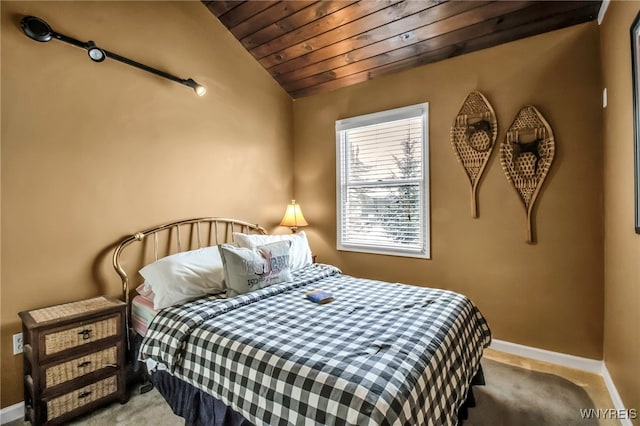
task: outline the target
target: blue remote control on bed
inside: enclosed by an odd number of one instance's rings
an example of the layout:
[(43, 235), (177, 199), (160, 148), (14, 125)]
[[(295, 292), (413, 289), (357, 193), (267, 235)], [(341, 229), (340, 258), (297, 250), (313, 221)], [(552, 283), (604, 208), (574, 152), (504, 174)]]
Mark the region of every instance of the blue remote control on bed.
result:
[(306, 298), (315, 303), (322, 304), (328, 303), (334, 300), (334, 298), (331, 293), (325, 291), (319, 290), (313, 290), (305, 294)]

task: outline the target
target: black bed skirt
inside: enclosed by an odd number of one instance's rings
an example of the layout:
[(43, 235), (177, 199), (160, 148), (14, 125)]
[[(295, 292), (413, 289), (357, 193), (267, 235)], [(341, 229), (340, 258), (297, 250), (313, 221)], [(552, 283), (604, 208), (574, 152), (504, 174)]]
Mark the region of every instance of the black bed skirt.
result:
[(172, 410), (175, 414), (185, 419), (185, 425), (202, 426), (252, 426), (252, 424), (239, 413), (229, 407), (219, 400), (208, 394), (181, 380), (176, 378), (165, 371), (158, 371), (151, 375), (152, 382), (162, 396), (166, 399)]

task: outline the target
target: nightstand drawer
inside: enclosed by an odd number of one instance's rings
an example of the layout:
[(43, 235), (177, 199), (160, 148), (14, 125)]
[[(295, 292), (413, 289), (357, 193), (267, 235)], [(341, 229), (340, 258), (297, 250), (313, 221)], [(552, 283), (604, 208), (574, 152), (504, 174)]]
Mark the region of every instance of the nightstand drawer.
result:
[(48, 356), (65, 350), (74, 348), (100, 340), (118, 335), (121, 329), (121, 319), (120, 315), (115, 315), (105, 318), (100, 318), (92, 322), (82, 323), (82, 325), (62, 330), (54, 330), (49, 333), (42, 333), (41, 337), (44, 342), (40, 345), (41, 351), (40, 357)]
[(45, 388), (47, 389), (99, 370), (108, 367), (118, 368), (118, 349), (115, 345), (100, 351), (76, 358), (70, 361), (65, 362), (48, 367), (45, 367)]
[(50, 421), (93, 402), (113, 394), (118, 391), (117, 379), (115, 375), (102, 380), (52, 399), (46, 402), (47, 412), (47, 421)]

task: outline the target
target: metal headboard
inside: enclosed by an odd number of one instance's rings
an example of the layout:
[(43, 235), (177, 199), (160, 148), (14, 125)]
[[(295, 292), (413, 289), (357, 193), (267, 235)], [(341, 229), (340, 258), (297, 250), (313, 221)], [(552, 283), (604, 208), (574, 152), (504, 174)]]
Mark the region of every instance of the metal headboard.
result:
[[(154, 227), (134, 234), (124, 239), (116, 248), (113, 254), (113, 266), (122, 281), (123, 298), (129, 308), (130, 302), (129, 277), (122, 266), (120, 257), (124, 249), (131, 244), (144, 241), (146, 237), (153, 236), (154, 261), (158, 259), (159, 251), (159, 233), (165, 233), (169, 236), (175, 235), (176, 249), (173, 253), (199, 248), (232, 241), (232, 233), (236, 232), (262, 234), (266, 234), (266, 230), (259, 225), (240, 220), (218, 217), (205, 217), (181, 220)], [(182, 235), (188, 236), (189, 240), (183, 247)], [(204, 231), (206, 238), (202, 238)]]

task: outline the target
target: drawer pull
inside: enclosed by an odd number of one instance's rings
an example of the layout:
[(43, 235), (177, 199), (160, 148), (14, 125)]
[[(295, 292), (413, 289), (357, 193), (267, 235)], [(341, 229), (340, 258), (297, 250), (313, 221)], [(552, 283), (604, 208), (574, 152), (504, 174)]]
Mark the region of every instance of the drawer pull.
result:
[(78, 396), (78, 399), (82, 399), (87, 397), (91, 395), (92, 391), (83, 391), (85, 392), (81, 392)]
[(82, 362), (78, 364), (78, 368), (83, 368), (90, 365), (91, 363), (91, 361), (86, 361)]
[(85, 340), (89, 339), (92, 331), (91, 329), (84, 329), (77, 334), (83, 336), (83, 340)]

